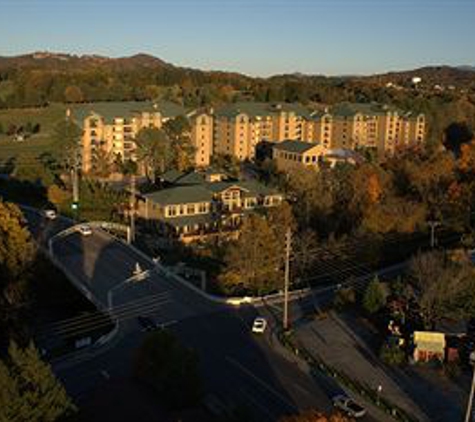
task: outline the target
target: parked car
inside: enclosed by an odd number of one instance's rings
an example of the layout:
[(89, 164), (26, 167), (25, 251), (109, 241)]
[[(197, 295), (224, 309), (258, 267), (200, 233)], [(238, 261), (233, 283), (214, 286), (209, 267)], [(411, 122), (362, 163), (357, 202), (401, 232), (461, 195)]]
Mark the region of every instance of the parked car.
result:
[(47, 219), (52, 220), (56, 219), (57, 215), (57, 214), (56, 210), (52, 209), (48, 209), (44, 210), (44, 215)]
[(86, 224), (83, 224), (79, 226), (78, 230), (80, 234), (84, 236), (88, 236), (92, 235), (92, 229), (90, 226)]
[(148, 317), (143, 316), (139, 316), (137, 319), (142, 328), (142, 331), (153, 331), (161, 327), (152, 319)]
[(254, 321), (252, 327), (252, 332), (261, 334), (265, 332), (267, 325), (267, 321), (265, 318), (261, 317), (257, 317)]
[(357, 403), (349, 397), (344, 395), (338, 395), (332, 398), (332, 403), (333, 401), (333, 406), (345, 413), (350, 417), (355, 418), (359, 418), (363, 417), (366, 413), (366, 409)]

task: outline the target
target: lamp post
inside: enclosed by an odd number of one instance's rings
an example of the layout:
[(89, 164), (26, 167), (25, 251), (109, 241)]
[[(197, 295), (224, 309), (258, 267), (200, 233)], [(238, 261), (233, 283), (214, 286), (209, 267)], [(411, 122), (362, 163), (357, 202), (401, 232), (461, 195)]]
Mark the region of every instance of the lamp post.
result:
[(469, 398), (466, 411), (465, 422), (470, 422), (471, 418), (472, 409), (474, 393), (475, 391), (475, 351), (472, 351), (470, 355), (469, 359), (473, 369), (473, 373)]
[(379, 407), (381, 394), (383, 388), (382, 385), (378, 385), (377, 390), (377, 404)]

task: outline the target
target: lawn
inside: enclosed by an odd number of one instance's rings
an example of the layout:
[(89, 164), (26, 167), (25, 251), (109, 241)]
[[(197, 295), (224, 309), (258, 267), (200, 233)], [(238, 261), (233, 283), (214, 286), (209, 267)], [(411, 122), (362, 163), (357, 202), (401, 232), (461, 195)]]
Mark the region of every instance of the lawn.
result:
[(53, 104), (47, 107), (37, 108), (27, 108), (0, 110), (0, 123), (5, 133), (10, 125), (24, 126), (29, 122), (40, 125), (40, 132), (21, 142), (15, 141), (11, 137), (4, 134), (0, 134), (0, 162), (4, 162), (12, 158), (20, 156), (22, 157), (33, 158), (45, 152), (54, 150), (54, 143), (52, 137), (54, 127), (59, 120), (65, 116), (65, 106), (61, 104)]

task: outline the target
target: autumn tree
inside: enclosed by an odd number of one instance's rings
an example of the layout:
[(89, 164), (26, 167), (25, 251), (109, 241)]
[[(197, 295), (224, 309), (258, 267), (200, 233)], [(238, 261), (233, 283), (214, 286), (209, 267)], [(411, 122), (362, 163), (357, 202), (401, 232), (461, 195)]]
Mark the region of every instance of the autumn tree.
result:
[(71, 85), (67, 87), (66, 86), (64, 93), (65, 102), (70, 103), (76, 103), (84, 101), (84, 96), (82, 92), (81, 88), (75, 85)]
[(415, 286), (419, 293), (418, 300), (425, 319), (426, 327), (431, 328), (444, 316), (463, 318), (468, 318), (475, 310), (475, 270), (470, 262), (451, 259), (442, 252), (430, 252), (416, 255), (411, 261), (410, 272), (415, 281)]
[(49, 365), (42, 361), (36, 348), (30, 343), (26, 348), (22, 349), (12, 342), (9, 348), (8, 355), (5, 361), (0, 361), (0, 420), (7, 422), (23, 422), (36, 421), (53, 422), (71, 414), (75, 411), (75, 407), (61, 384), (55, 377)]
[(173, 164), (173, 151), (170, 140), (164, 130), (155, 128), (145, 128), (140, 130), (136, 137), (137, 153), (138, 159), (142, 164), (148, 179), (154, 184), (156, 180), (157, 169), (161, 173), (165, 172)]
[(61, 209), (71, 198), (71, 193), (57, 185), (58, 184), (53, 184), (48, 187), (47, 193), (48, 201), (53, 204), (54, 204), (56, 208)]
[[(7, 286), (11, 283), (16, 281), (25, 273), (32, 261), (35, 249), (31, 237), (30, 233), (27, 228), (24, 218), (19, 208), (11, 203), (0, 201), (0, 278)], [(8, 292), (4, 291), (4, 295), (9, 296)]]
[(258, 215), (250, 215), (243, 223), (238, 239), (230, 244), (226, 251), (224, 259), (224, 270), (219, 279), (227, 289), (236, 293), (254, 292), (260, 294), (267, 293), (279, 287), (281, 280), (281, 267), (283, 262), (282, 245), (283, 240), (280, 240), (266, 219)]

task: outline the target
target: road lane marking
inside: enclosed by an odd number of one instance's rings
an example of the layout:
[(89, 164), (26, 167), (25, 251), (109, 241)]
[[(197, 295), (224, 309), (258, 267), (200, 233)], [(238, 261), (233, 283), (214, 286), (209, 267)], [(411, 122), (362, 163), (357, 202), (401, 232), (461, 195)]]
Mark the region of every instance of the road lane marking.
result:
[(290, 403), (287, 399), (270, 386), (264, 381), (258, 377), (251, 371), (245, 367), (240, 363), (231, 357), (227, 356), (225, 359), (239, 369), (249, 377), (258, 383), (263, 387), (269, 392), (276, 397), (283, 403), (287, 405), (293, 412), (297, 412), (298, 408), (294, 404)]

